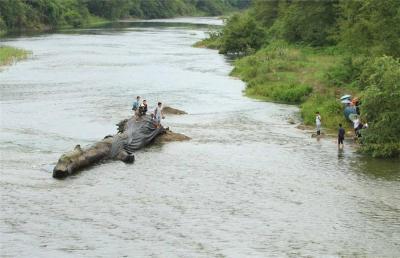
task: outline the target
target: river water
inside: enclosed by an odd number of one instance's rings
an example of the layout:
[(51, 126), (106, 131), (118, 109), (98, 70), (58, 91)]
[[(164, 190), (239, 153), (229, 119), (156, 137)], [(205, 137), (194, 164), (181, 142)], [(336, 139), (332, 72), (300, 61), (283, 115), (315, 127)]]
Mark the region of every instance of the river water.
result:
[[(288, 122), (289, 117), (298, 120), (298, 107), (257, 101), (243, 96), (244, 82), (228, 76), (232, 67), (225, 57), (212, 50), (190, 47), (204, 36), (208, 28), (197, 24), (220, 24), (219, 20), (211, 18), (187, 18), (137, 23), (126, 22), (105, 28), (75, 30), (56, 33), (5, 38), (1, 43), (32, 50), (30, 58), (0, 71), (1, 113), (1, 222), (0, 227), (1, 257), (203, 257), (367, 256), (392, 257), (400, 256), (400, 181), (399, 162), (368, 159), (358, 155), (347, 142), (343, 152), (338, 152), (334, 139), (314, 140), (309, 132), (300, 130)], [(115, 123), (131, 115), (131, 104), (136, 95), (144, 96), (153, 107), (158, 99), (171, 106), (187, 111), (190, 115), (166, 117), (165, 124), (173, 130), (190, 136), (193, 140), (150, 147), (137, 152), (135, 164), (129, 165), (116, 161), (99, 165), (64, 180), (52, 179), (52, 168), (61, 154), (72, 149), (76, 144), (87, 145), (116, 132)]]

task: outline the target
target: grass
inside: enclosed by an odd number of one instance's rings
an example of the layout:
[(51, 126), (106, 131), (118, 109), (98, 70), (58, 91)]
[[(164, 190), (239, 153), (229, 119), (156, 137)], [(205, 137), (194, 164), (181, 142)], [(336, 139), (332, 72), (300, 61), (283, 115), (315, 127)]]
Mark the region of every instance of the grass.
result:
[(19, 60), (26, 58), (28, 56), (29, 52), (25, 50), (12, 47), (8, 46), (0, 46), (0, 66), (8, 65), (11, 64), (16, 61)]
[[(272, 43), (253, 54), (239, 59), (235, 61), (235, 66), (231, 74), (245, 81), (247, 85), (245, 92), (247, 96), (268, 101), (272, 101), (291, 104), (300, 104), (301, 114), (306, 125), (315, 125), (315, 112), (320, 111), (323, 121), (323, 127), (332, 130), (337, 128), (340, 122), (347, 128), (351, 128), (351, 123), (344, 118), (342, 104), (337, 100), (345, 93), (356, 95), (358, 91), (351, 87), (336, 87), (332, 85), (327, 78), (327, 73), (342, 60), (342, 55), (334, 49), (317, 49), (308, 47), (291, 45), (280, 41)], [(206, 46), (212, 42), (202, 41)]]

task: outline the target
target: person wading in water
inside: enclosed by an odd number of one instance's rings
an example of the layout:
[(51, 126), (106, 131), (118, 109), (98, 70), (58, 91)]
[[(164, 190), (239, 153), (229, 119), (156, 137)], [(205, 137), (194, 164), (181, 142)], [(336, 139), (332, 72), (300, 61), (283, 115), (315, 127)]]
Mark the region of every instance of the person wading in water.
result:
[(316, 124), (317, 136), (321, 135), (320, 134), (321, 128), (321, 117), (319, 112), (316, 112), (316, 118), (315, 122), (316, 120)]
[(343, 144), (345, 134), (345, 130), (342, 126), (342, 124), (339, 124), (338, 137), (338, 147), (339, 149), (343, 149), (344, 145)]

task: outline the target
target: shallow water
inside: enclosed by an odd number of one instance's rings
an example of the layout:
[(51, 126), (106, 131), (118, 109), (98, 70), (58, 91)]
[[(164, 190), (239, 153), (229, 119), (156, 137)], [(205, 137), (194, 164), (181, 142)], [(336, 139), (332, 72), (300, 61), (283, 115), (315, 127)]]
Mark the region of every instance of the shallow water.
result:
[[(189, 18), (138, 23), (127, 22), (107, 28), (67, 31), (61, 33), (9, 38), (1, 42), (33, 51), (31, 58), (0, 71), (1, 113), (0, 153), (1, 157), (1, 222), (0, 226), (1, 256), (36, 257), (76, 256), (103, 257), (145, 256), (164, 257), (337, 256), (400, 256), (400, 181), (399, 162), (375, 160), (359, 156), (347, 142), (343, 152), (338, 152), (333, 139), (312, 140), (309, 132), (300, 130), (286, 121), (293, 116), (298, 122), (298, 107), (262, 102), (243, 97), (244, 83), (228, 76), (232, 67), (226, 59), (215, 51), (190, 47), (198, 40), (204, 37), (208, 27), (188, 24), (217, 24), (221, 22), (211, 18), (196, 19)], [(164, 123), (174, 130), (192, 137), (191, 141), (150, 147), (136, 153), (136, 162), (132, 165), (116, 162), (102, 164), (64, 180), (54, 180), (51, 176), (53, 166), (61, 154), (72, 149), (77, 144), (86, 145), (116, 131), (115, 123), (131, 115), (131, 104), (137, 94), (145, 97), (154, 105), (159, 99), (168, 105), (187, 111), (189, 116), (168, 116)]]

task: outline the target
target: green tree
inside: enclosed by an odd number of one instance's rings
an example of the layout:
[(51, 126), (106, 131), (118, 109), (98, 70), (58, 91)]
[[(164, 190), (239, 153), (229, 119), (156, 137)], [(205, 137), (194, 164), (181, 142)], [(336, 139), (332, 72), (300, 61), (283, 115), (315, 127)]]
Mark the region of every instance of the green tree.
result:
[[(275, 37), (284, 39), (291, 43), (301, 42), (315, 46), (320, 46), (334, 43), (329, 36), (335, 27), (337, 16), (336, 0), (326, 1), (308, 1), (295, 0), (291, 1), (279, 1), (278, 19), (274, 23), (270, 31)], [(273, 19), (273, 13), (271, 13), (269, 21)]]
[(341, 13), (339, 21), (339, 33), (338, 37), (342, 46), (367, 54), (380, 55), (384, 54), (393, 56), (400, 57), (400, 0), (355, 0), (351, 1), (341, 0), (339, 5)]
[(256, 19), (256, 20), (261, 22), (264, 26), (268, 27), (272, 26), (275, 21), (278, 17), (279, 5), (279, 0), (273, 0), (269, 1), (261, 0), (254, 0), (252, 7), (252, 13)]
[(368, 122), (369, 128), (363, 131), (363, 145), (362, 150), (376, 157), (399, 157), (400, 153), (400, 60), (392, 57), (385, 56), (371, 61), (362, 72), (360, 78), (360, 82), (365, 85), (366, 90), (363, 94), (361, 109), (363, 117)]
[(231, 53), (240, 54), (252, 52), (260, 48), (264, 42), (265, 35), (264, 31), (258, 23), (248, 14), (236, 14), (229, 18), (224, 29), (223, 27), (220, 53)]
[(129, 10), (130, 8), (131, 2), (127, 0), (88, 0), (87, 3), (87, 7), (90, 13), (113, 20), (121, 18), (129, 14)]

